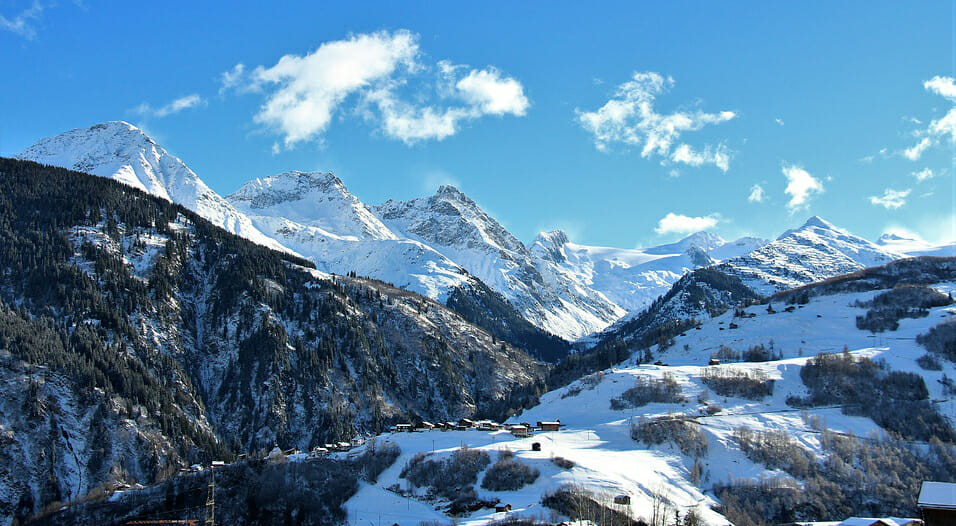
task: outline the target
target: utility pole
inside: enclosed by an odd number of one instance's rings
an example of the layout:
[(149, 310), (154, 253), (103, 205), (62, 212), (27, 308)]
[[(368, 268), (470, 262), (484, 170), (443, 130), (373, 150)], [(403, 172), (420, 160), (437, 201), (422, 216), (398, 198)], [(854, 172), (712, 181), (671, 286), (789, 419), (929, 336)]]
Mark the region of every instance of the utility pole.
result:
[(210, 468), (210, 479), (208, 487), (208, 493), (205, 508), (205, 519), (204, 526), (215, 526), (215, 486), (214, 469)]

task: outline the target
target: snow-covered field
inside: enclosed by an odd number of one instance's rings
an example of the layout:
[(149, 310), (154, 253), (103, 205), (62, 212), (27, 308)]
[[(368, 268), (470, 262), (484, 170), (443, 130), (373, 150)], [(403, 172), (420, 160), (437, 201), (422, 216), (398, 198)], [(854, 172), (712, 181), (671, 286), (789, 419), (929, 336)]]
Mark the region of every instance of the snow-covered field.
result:
[[(774, 306), (776, 313), (768, 313), (766, 305), (746, 308), (753, 318), (734, 318), (732, 311), (706, 322), (699, 328), (676, 338), (673, 346), (654, 357), (668, 365), (636, 365), (633, 359), (595, 376), (543, 395), (538, 405), (511, 419), (511, 423), (560, 420), (565, 427), (559, 432), (539, 432), (528, 438), (515, 438), (505, 431), (435, 431), (390, 434), (378, 438), (398, 443), (403, 455), (372, 485), (366, 485), (347, 503), (350, 524), (371, 524), (431, 520), (449, 521), (439, 508), (448, 502), (427, 502), (419, 488), (415, 499), (385, 488), (415, 489), (399, 476), (402, 469), (418, 451), (446, 455), (463, 446), (488, 450), (494, 463), (496, 450), (509, 448), (520, 461), (538, 469), (542, 475), (532, 484), (514, 492), (489, 492), (475, 485), (479, 495), (512, 505), (512, 515), (555, 519), (553, 512), (539, 504), (544, 495), (568, 483), (588, 489), (609, 505), (617, 494), (631, 495), (630, 511), (636, 516), (650, 517), (654, 494), (662, 494), (680, 511), (696, 508), (710, 524), (723, 524), (727, 521), (709, 509), (716, 502), (710, 490), (714, 483), (778, 474), (748, 460), (733, 441), (734, 430), (742, 425), (756, 430), (783, 430), (809, 450), (820, 452), (819, 432), (807, 423), (809, 416), (818, 416), (830, 430), (865, 437), (881, 430), (870, 418), (843, 415), (839, 408), (794, 409), (786, 404), (786, 396), (806, 394), (799, 372), (806, 360), (820, 353), (842, 351), (845, 345), (853, 354), (884, 360), (891, 370), (914, 371), (922, 376), (941, 413), (951, 418), (956, 411), (953, 401), (945, 401), (940, 377), (956, 375), (953, 364), (944, 362), (942, 371), (923, 371), (915, 360), (926, 352), (914, 338), (956, 312), (953, 306), (932, 309), (926, 318), (901, 320), (899, 330), (875, 335), (855, 327), (855, 317), (866, 310), (851, 305), (880, 293), (870, 292), (814, 297), (810, 303), (787, 312), (782, 304)], [(694, 461), (670, 445), (650, 446), (633, 441), (629, 434), (631, 420), (673, 413), (694, 415), (708, 441), (709, 451), (701, 460), (704, 470), (699, 485), (690, 481)], [(716, 396), (702, 384), (701, 375), (706, 368), (749, 370), (759, 369), (776, 382), (773, 395), (758, 401)], [(659, 377), (669, 374), (680, 384), (685, 404), (654, 403), (634, 409), (612, 410), (609, 401), (633, 386), (637, 376)], [(771, 345), (783, 358), (772, 362), (707, 365), (712, 353), (722, 345), (741, 351), (755, 344)], [(464, 524), (482, 524), (505, 516), (485, 508), (457, 521)], [(559, 455), (576, 463), (572, 469), (561, 469), (550, 460)], [(702, 410), (710, 403), (722, 409), (711, 416)], [(943, 292), (954, 291), (956, 283), (936, 286)], [(541, 452), (531, 451), (534, 441), (541, 444)]]

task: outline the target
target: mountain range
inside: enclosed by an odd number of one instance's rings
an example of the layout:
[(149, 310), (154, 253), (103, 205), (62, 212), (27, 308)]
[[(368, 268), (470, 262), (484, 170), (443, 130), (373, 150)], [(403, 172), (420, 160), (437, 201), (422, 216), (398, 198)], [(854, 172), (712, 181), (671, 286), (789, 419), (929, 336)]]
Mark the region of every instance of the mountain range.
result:
[(208, 187), (197, 174), (134, 125), (117, 121), (69, 131), (38, 142), (15, 157), (108, 177), (186, 207), (228, 231), (262, 245), (309, 259), (323, 272), (373, 277), (446, 304), (452, 296), (473, 295), (484, 286), (501, 296), (516, 314), (541, 331), (571, 341), (599, 332), (641, 312), (691, 270), (718, 264), (757, 292), (764, 294), (898, 259), (905, 253), (946, 255), (953, 247), (939, 248), (888, 236), (874, 244), (815, 217), (771, 242), (751, 236), (728, 242), (709, 232), (699, 232), (675, 243), (642, 249), (626, 249), (578, 245), (562, 231), (543, 232), (527, 246), (455, 186), (441, 186), (434, 195), (403, 201), (389, 200), (379, 205), (367, 205), (350, 192), (339, 178), (330, 173), (291, 171), (252, 180), (224, 198)]
[[(277, 446), (304, 449), (361, 435), (380, 435), (391, 449), (368, 445), (319, 463), (236, 462), (222, 472), (232, 482), (225, 493), (235, 523), (285, 524), (289, 510), (318, 505), (313, 494), (274, 495), (305, 477), (314, 488), (337, 476), (343, 481), (327, 511), (363, 520), (382, 508), (423, 520), (468, 514), (483, 523), (489, 498), (507, 499), (528, 514), (545, 506), (571, 517), (558, 501), (570, 473), (598, 501), (609, 491), (632, 493), (640, 517), (660, 492), (685, 512), (700, 504), (707, 523), (749, 522), (729, 506), (736, 499), (752, 508), (765, 498), (746, 478), (780, 475), (772, 460), (756, 456), (739, 425), (777, 427), (806, 441), (821, 432), (795, 412), (806, 410), (853, 437), (884, 430), (913, 439), (954, 441), (951, 427), (931, 403), (952, 394), (950, 345), (955, 259), (905, 256), (951, 254), (953, 246), (935, 247), (895, 234), (870, 242), (815, 216), (771, 241), (748, 237), (729, 242), (705, 231), (673, 243), (639, 250), (577, 245), (562, 231), (543, 232), (526, 245), (455, 187), (443, 186), (432, 196), (372, 205), (361, 202), (334, 174), (292, 171), (252, 180), (227, 197), (218, 196), (188, 167), (130, 124), (115, 121), (37, 142), (14, 159), (0, 159), (0, 488), (0, 525), (25, 517), (40, 525), (52, 517), (65, 524), (115, 523), (192, 503), (198, 478), (174, 475), (190, 463), (263, 457)], [(415, 469), (469, 447), (491, 450), (503, 443), (542, 474), (537, 482), (515, 492), (424, 482)], [(807, 355), (848, 347), (840, 371), (866, 366), (868, 385), (912, 386), (908, 396), (843, 416), (833, 406), (855, 390), (807, 396), (824, 360)], [(482, 432), (382, 435), (393, 423), (486, 418), (513, 422), (563, 418), (569, 427), (538, 452), (524, 439)], [(914, 473), (900, 483), (853, 475), (854, 496), (874, 486), (898, 492), (862, 507), (816, 483), (838, 473), (797, 471), (783, 469), (829, 509), (910, 511)], [(662, 442), (633, 419), (636, 398), (648, 387), (664, 389), (642, 414), (700, 420), (704, 435), (685, 430)], [(803, 503), (795, 515), (781, 509), (760, 512), (775, 523), (823, 516), (792, 494), (783, 501)], [(720, 373), (745, 386), (779, 381), (776, 394), (757, 396), (728, 390)], [(942, 459), (956, 457), (948, 446), (912, 465), (956, 474)], [(832, 446), (809, 440), (811, 458), (823, 458)], [(903, 335), (884, 349), (877, 335), (899, 329)], [(121, 493), (129, 483), (152, 486), (126, 500)], [(882, 354), (892, 360), (892, 372), (864, 360)], [(244, 475), (273, 481), (252, 488), (238, 482)], [(697, 437), (699, 449), (686, 449), (685, 437)], [(728, 474), (744, 486), (721, 485)]]

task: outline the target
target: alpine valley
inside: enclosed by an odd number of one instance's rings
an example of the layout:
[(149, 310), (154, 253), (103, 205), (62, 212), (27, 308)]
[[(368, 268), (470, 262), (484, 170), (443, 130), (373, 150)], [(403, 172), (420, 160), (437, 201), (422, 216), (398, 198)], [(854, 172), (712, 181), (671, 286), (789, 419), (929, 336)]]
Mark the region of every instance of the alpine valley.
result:
[(542, 232), (527, 245), (453, 185), (409, 201), (362, 202), (332, 173), (290, 171), (256, 178), (221, 197), (184, 163), (130, 123), (108, 122), (41, 140), (0, 167), (0, 524), (118, 524), (204, 506), (210, 462), (216, 461), (217, 518), (224, 524), (492, 523), (501, 520), (666, 526), (677, 516), (686, 524), (774, 524), (860, 515), (913, 517), (920, 480), (956, 478), (955, 386), (956, 366), (956, 245), (935, 246), (889, 233), (871, 242), (815, 216), (771, 241), (750, 236), (728, 241), (706, 231), (654, 248), (612, 248), (577, 244), (563, 231)]

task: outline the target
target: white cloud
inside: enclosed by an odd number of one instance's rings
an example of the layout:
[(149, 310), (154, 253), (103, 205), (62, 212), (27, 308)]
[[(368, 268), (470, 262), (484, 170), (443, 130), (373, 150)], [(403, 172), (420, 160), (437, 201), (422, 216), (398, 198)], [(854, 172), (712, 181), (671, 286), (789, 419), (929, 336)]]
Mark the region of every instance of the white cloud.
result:
[(751, 188), (750, 193), (748, 197), (748, 202), (759, 203), (763, 202), (764, 198), (764, 191), (763, 187), (759, 184), (754, 184)]
[(676, 163), (683, 163), (691, 166), (698, 167), (704, 164), (712, 164), (725, 172), (729, 169), (730, 156), (726, 149), (722, 144), (714, 148), (708, 145), (701, 151), (697, 151), (685, 143), (681, 143), (672, 153), (670, 159)]
[(453, 65), (444, 60), (438, 64), (444, 81), (437, 87), (443, 99), (460, 101), (465, 104), (440, 105), (416, 105), (401, 100), (396, 93), (397, 82), (384, 83), (381, 88), (367, 91), (363, 97), (365, 102), (373, 105), (378, 109), (380, 116), (371, 115), (372, 119), (380, 117), (382, 131), (388, 136), (410, 144), (423, 140), (441, 140), (457, 133), (462, 123), (488, 115), (507, 115), (524, 116), (530, 104), (524, 94), (522, 85), (514, 78), (504, 77), (494, 68), (470, 70), (463, 78), (457, 78), (458, 72), (467, 68)]
[(380, 90), (367, 93), (367, 100), (375, 104), (381, 114), (381, 124), (382, 130), (387, 136), (401, 140), (407, 144), (412, 144), (418, 141), (431, 139), (441, 140), (455, 134), (458, 129), (458, 122), (467, 117), (467, 113), (458, 108), (441, 109), (429, 106), (418, 107), (400, 100), (389, 90)]
[[(287, 149), (303, 141), (319, 139), (327, 130), (336, 116), (352, 111), (377, 124), (385, 135), (409, 144), (428, 139), (440, 140), (457, 133), (463, 123), (487, 115), (525, 115), (530, 104), (519, 81), (504, 75), (496, 68), (470, 69), (443, 61), (433, 64), (423, 64), (417, 35), (406, 30), (355, 35), (343, 40), (326, 42), (307, 55), (284, 55), (273, 67), (255, 67), (244, 90), (265, 92), (266, 99), (253, 120), (280, 134)], [(242, 77), (244, 68), (240, 65), (221, 76), (223, 89), (231, 89)], [(421, 82), (422, 74), (436, 69), (440, 72), (440, 80), (433, 85)], [(403, 99), (401, 92), (408, 89), (417, 81), (414, 102)], [(429, 102), (427, 94), (436, 91), (438, 96)], [(460, 79), (459, 71), (469, 70)]]
[(785, 122), (780, 118), (774, 118), (775, 122), (780, 126), (784, 126), (785, 124)]
[(660, 235), (671, 233), (687, 234), (709, 229), (717, 225), (720, 219), (719, 214), (713, 214), (706, 216), (695, 217), (672, 213), (669, 213), (659, 220), (655, 232)]
[(238, 63), (230, 70), (225, 71), (220, 74), (220, 85), (219, 94), (222, 95), (230, 90), (240, 88), (245, 79), (245, 65), (242, 63)]
[(289, 147), (299, 142), (315, 138), (326, 130), (331, 122), (334, 111), (349, 95), (374, 83), (388, 78), (400, 68), (412, 70), (417, 67), (415, 59), (419, 52), (417, 37), (408, 31), (384, 32), (356, 35), (348, 39), (324, 43), (311, 53), (302, 56), (286, 55), (270, 68), (257, 67), (252, 74), (256, 86), (275, 86), (255, 117), (255, 121), (274, 129), (283, 135), (285, 145)]
[(45, 7), (39, 1), (35, 0), (30, 7), (23, 10), (12, 18), (8, 18), (4, 15), (0, 15), (0, 29), (6, 30), (18, 35), (28, 40), (33, 40), (36, 36), (36, 31), (35, 24), (39, 19)]
[(931, 169), (927, 167), (920, 170), (916, 172), (909, 174), (914, 177), (918, 182), (922, 182), (933, 178), (939, 176), (943, 174), (943, 172), (935, 172)]
[[(915, 131), (914, 135), (921, 138), (917, 144), (903, 150), (902, 155), (912, 161), (918, 160), (927, 149), (943, 140), (947, 139), (956, 144), (956, 82), (952, 77), (936, 76), (922, 84), (924, 89), (930, 92), (943, 97), (954, 103), (942, 118), (931, 120), (925, 129)], [(914, 122), (919, 123), (919, 119), (913, 119)]]
[(908, 148), (903, 151), (903, 156), (912, 161), (916, 161), (922, 156), (923, 152), (930, 147), (932, 143), (931, 139), (927, 137), (923, 137), (918, 143), (909, 148)]
[(641, 146), (641, 157), (648, 158), (657, 155), (694, 166), (711, 163), (726, 172), (730, 157), (722, 147), (714, 149), (708, 147), (696, 152), (682, 142), (673, 153), (672, 148), (684, 132), (697, 131), (707, 125), (723, 123), (737, 117), (734, 112), (705, 113), (699, 110), (689, 111), (677, 111), (667, 114), (658, 113), (653, 106), (657, 96), (665, 92), (674, 84), (674, 80), (654, 72), (635, 72), (631, 80), (618, 86), (614, 96), (596, 111), (577, 111), (578, 123), (594, 136), (595, 146), (601, 151), (607, 151), (612, 144), (619, 143), (629, 146)]
[(523, 87), (516, 79), (507, 77), (503, 78), (496, 68), (490, 68), (485, 70), (472, 70), (463, 78), (458, 81), (455, 86), (463, 99), (480, 112), (485, 114), (498, 115), (512, 114), (518, 116), (524, 116), (530, 103), (524, 94)]
[(789, 195), (790, 199), (787, 204), (788, 209), (793, 212), (807, 206), (812, 196), (824, 192), (823, 184), (802, 168), (794, 165), (785, 165), (782, 170), (788, 182), (785, 193)]
[(154, 108), (148, 104), (144, 103), (138, 106), (134, 111), (145, 116), (152, 116), (161, 118), (191, 108), (206, 104), (205, 100), (201, 98), (198, 94), (191, 94), (173, 100), (167, 104), (158, 108)]
[(956, 83), (952, 77), (935, 76), (928, 81), (924, 81), (924, 89), (942, 96), (956, 102)]
[(900, 190), (895, 190), (887, 188), (882, 196), (870, 196), (869, 200), (871, 204), (889, 209), (896, 209), (900, 208), (906, 204), (906, 199), (911, 191), (910, 189)]

